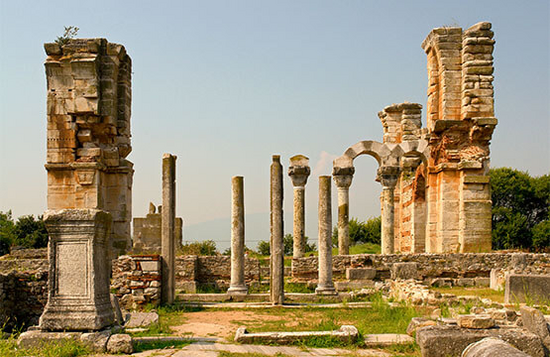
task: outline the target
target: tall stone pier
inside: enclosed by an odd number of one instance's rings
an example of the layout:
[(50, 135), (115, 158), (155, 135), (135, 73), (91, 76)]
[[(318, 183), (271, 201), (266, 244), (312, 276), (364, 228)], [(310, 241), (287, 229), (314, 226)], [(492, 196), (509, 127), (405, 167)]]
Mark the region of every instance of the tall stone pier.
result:
[(394, 229), (395, 216), (394, 213), (394, 191), (397, 181), (398, 181), (399, 167), (381, 167), (378, 172), (378, 178), (381, 182), (383, 186), (381, 204), (382, 202), (381, 217), (381, 254), (393, 254), (395, 242)]
[(310, 174), (309, 159), (302, 155), (296, 155), (291, 158), (288, 173), (291, 179), (294, 189), (294, 205), (293, 228), (293, 258), (300, 258), (304, 257), (306, 244), (305, 237), (305, 187), (309, 174)]
[(271, 223), (271, 233), (270, 246), (271, 256), (270, 260), (271, 276), (270, 289), (271, 303), (274, 305), (282, 305), (284, 302), (284, 249), (283, 238), (284, 232), (283, 209), (283, 181), (282, 168), (279, 155), (273, 155), (272, 159), (273, 161), (270, 169), (271, 177), (271, 193), (270, 197), (271, 205), (271, 211), (270, 215)]
[(338, 197), (338, 250), (339, 255), (349, 255), (349, 234), (349, 188), (351, 184), (355, 170), (353, 167), (341, 169), (334, 166), (333, 174), (333, 178), (337, 187)]
[(176, 156), (169, 154), (164, 154), (162, 162), (162, 191), (161, 230), (161, 234), (162, 276), (162, 286), (161, 301), (165, 304), (170, 304), (174, 302), (175, 294), (175, 230), (176, 188), (175, 184), (176, 166)]
[(232, 178), (232, 201), (231, 224), (231, 277), (230, 286), (227, 292), (232, 295), (239, 294), (247, 294), (247, 288), (245, 283), (244, 274), (245, 258), (244, 254), (245, 242), (245, 228), (244, 197), (244, 178), (241, 176), (236, 176)]
[(125, 158), (131, 153), (130, 130), (131, 102), (131, 60), (124, 47), (101, 38), (89, 39), (72, 39), (62, 46), (56, 43), (48, 43), (44, 45), (47, 56), (45, 63), (47, 83), (47, 162), (45, 166), (48, 174), (47, 204), (48, 210), (75, 209), (98, 209), (111, 213), (112, 225), (108, 240), (109, 248), (106, 253), (113, 258), (131, 248), (130, 226), (132, 218), (132, 204), (131, 195), (133, 172), (133, 164)]
[(331, 176), (319, 176), (319, 204), (318, 209), (319, 221), (318, 252), (319, 250), (318, 260), (319, 264), (318, 275), (318, 286), (316, 289), (316, 294), (321, 295), (333, 295), (337, 294), (332, 281), (332, 224), (331, 201)]
[(49, 235), (48, 256), (50, 264), (48, 280), (48, 301), (39, 322), (40, 329), (47, 331), (96, 331), (114, 324), (114, 314), (110, 299), (110, 272), (107, 252), (109, 248), (108, 242), (112, 219), (111, 215), (107, 212), (95, 209), (65, 209), (67, 210), (46, 211), (44, 219)]

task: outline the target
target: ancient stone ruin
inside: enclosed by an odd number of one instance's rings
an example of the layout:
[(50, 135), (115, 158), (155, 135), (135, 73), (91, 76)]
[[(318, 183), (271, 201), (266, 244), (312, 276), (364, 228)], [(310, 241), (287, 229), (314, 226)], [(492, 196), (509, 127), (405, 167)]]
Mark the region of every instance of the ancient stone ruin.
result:
[(132, 213), (132, 190), (133, 164), (125, 159), (131, 151), (130, 132), (131, 100), (131, 60), (123, 46), (98, 38), (94, 39), (75, 39), (62, 46), (56, 43), (45, 43), (47, 58), (45, 63), (47, 82), (47, 170), (48, 182), (47, 206), (49, 210), (72, 209), (100, 209), (112, 215), (112, 228), (110, 233), (108, 254), (113, 258), (131, 248), (130, 228)]
[(377, 179), (383, 186), (381, 199), (382, 231), (382, 253), (457, 252), (482, 252), (491, 250), (491, 204), (489, 188), (489, 143), (497, 121), (494, 115), (493, 84), (493, 33), (489, 22), (481, 22), (464, 31), (460, 28), (446, 27), (433, 29), (421, 45), (428, 57), (428, 80), (427, 127), (421, 128), (421, 105), (407, 102), (388, 106), (378, 114), (384, 130), (383, 142), (362, 141), (348, 148), (343, 155), (334, 160), (333, 176), (338, 190), (338, 218), (340, 254), (349, 254), (346, 249), (349, 239), (347, 230), (349, 211), (349, 190), (355, 170), (353, 162), (356, 157), (367, 154), (375, 158), (379, 165)]
[[(133, 250), (138, 252), (157, 253), (161, 252), (161, 236), (162, 204), (157, 207), (152, 203), (149, 204), (149, 213), (144, 217), (133, 217)], [(182, 244), (182, 233), (183, 221), (181, 217), (175, 217), (175, 236), (176, 248), (180, 248)]]

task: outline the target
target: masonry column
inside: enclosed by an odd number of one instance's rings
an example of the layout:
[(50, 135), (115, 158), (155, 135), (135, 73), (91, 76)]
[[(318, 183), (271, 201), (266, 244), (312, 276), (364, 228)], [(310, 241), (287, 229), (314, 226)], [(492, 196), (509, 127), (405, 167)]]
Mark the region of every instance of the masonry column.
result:
[(230, 286), (227, 293), (232, 295), (247, 294), (247, 289), (244, 277), (244, 267), (245, 263), (244, 250), (245, 243), (244, 242), (245, 233), (244, 216), (244, 180), (242, 176), (236, 176), (232, 178), (232, 205), (231, 238), (231, 279)]
[(319, 223), (318, 245), (319, 249), (318, 260), (319, 264), (318, 273), (318, 286), (316, 289), (316, 294), (321, 295), (333, 295), (337, 294), (332, 281), (332, 227), (331, 204), (331, 176), (319, 176), (319, 203), (318, 207)]
[(383, 186), (382, 198), (381, 231), (381, 254), (393, 254), (394, 252), (394, 204), (394, 189), (398, 179), (399, 167), (385, 166), (387, 167), (380, 167), (378, 173), (378, 177)]
[(290, 158), (290, 164), (288, 173), (294, 187), (294, 199), (293, 234), (293, 258), (299, 258), (304, 257), (306, 244), (304, 231), (305, 223), (305, 187), (309, 174), (310, 174), (309, 159), (301, 154)]
[(335, 167), (333, 169), (333, 178), (337, 187), (338, 195), (338, 241), (339, 255), (349, 255), (349, 188), (352, 182), (353, 176), (355, 170), (354, 167), (343, 168)]
[(270, 247), (271, 257), (270, 261), (271, 269), (271, 301), (273, 305), (282, 305), (284, 301), (284, 251), (283, 236), (284, 232), (283, 211), (283, 189), (282, 168), (279, 155), (273, 155), (271, 169), (271, 232)]
[(161, 214), (162, 220), (161, 233), (162, 274), (162, 292), (161, 297), (162, 303), (167, 304), (173, 303), (175, 295), (175, 165), (177, 156), (169, 154), (164, 154), (162, 162), (162, 209)]

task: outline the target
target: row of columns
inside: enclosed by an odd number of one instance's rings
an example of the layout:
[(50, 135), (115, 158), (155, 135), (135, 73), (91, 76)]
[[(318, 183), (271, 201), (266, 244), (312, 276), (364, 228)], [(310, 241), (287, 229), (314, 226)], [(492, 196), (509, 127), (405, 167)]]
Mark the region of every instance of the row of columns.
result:
[[(270, 184), (270, 250), (271, 254), (270, 265), (271, 274), (270, 289), (270, 299), (273, 305), (282, 305), (284, 301), (284, 245), (283, 240), (284, 230), (283, 207), (283, 181), (282, 168), (279, 155), (273, 155), (270, 170), (271, 179)], [(319, 283), (315, 293), (323, 295), (337, 294), (332, 281), (332, 224), (331, 201), (331, 185), (330, 176), (319, 176)], [(231, 278), (228, 295), (247, 294), (244, 273), (245, 262), (244, 253), (244, 190), (243, 177), (237, 176), (232, 178)], [(300, 155), (292, 157), (289, 172), (294, 188), (294, 258), (303, 257), (305, 252), (305, 237), (304, 233), (305, 213), (305, 185), (310, 172), (307, 157)]]

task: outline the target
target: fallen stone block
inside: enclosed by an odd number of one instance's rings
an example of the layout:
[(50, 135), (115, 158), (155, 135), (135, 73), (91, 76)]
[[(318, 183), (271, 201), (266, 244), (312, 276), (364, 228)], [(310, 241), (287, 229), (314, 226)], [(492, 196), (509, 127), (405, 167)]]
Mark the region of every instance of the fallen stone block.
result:
[(290, 332), (272, 332), (248, 333), (244, 327), (239, 328), (236, 332), (235, 337), (235, 341), (241, 343), (282, 344), (280, 345), (296, 343), (314, 337), (325, 337), (337, 340), (346, 343), (353, 343), (357, 341), (359, 334), (357, 328), (351, 325), (343, 325), (339, 330), (333, 331), (312, 331)]
[(548, 351), (550, 352), (550, 326), (546, 320), (542, 312), (534, 308), (528, 306), (524, 306), (520, 308), (521, 316), (523, 327), (532, 333), (540, 337)]
[(156, 312), (132, 312), (130, 315), (129, 321), (125, 324), (124, 328), (130, 328), (147, 327), (151, 324), (158, 323), (159, 317)]
[(337, 291), (344, 291), (357, 290), (367, 288), (373, 288), (374, 286), (374, 281), (370, 280), (363, 281), (357, 280), (353, 281), (335, 281), (334, 284)]
[(431, 319), (424, 318), (418, 317), (414, 317), (409, 324), (406, 331), (409, 336), (413, 336), (418, 328), (437, 325), (437, 322)]
[(527, 302), (542, 304), (546, 304), (550, 303), (550, 275), (539, 275), (517, 274), (510, 274), (506, 277), (505, 290), (505, 304), (516, 303), (529, 303)]
[(109, 339), (107, 343), (107, 352), (115, 354), (131, 354), (133, 351), (133, 342), (131, 336), (126, 334), (113, 334)]
[(504, 357), (529, 357), (529, 355), (517, 349), (511, 345), (505, 342), (500, 339), (492, 337), (486, 338), (471, 344), (462, 352), (462, 357), (491, 357), (495, 356)]
[(376, 274), (376, 269), (370, 268), (347, 268), (346, 271), (346, 279), (349, 280), (372, 280), (375, 278)]
[(490, 328), (495, 326), (495, 322), (490, 316), (486, 315), (459, 315), (457, 320), (457, 324), (462, 328), (477, 329), (485, 329)]
[(497, 337), (514, 346), (524, 352), (533, 357), (545, 357), (545, 350), (541, 340), (538, 336), (524, 329), (513, 327), (507, 327), (501, 326), (489, 329), (466, 329), (451, 325), (439, 325), (420, 328), (416, 331), (416, 340), (421, 349), (423, 357), (456, 357), (461, 356), (462, 351), (469, 345), (488, 337)]
[(403, 334), (369, 334), (365, 336), (364, 341), (366, 347), (385, 346), (389, 346), (399, 344), (407, 344), (414, 343), (414, 339), (411, 336)]
[(398, 279), (408, 280), (409, 279), (418, 279), (418, 263), (414, 262), (400, 262), (398, 263), (394, 263), (391, 268), (391, 279), (395, 280)]

